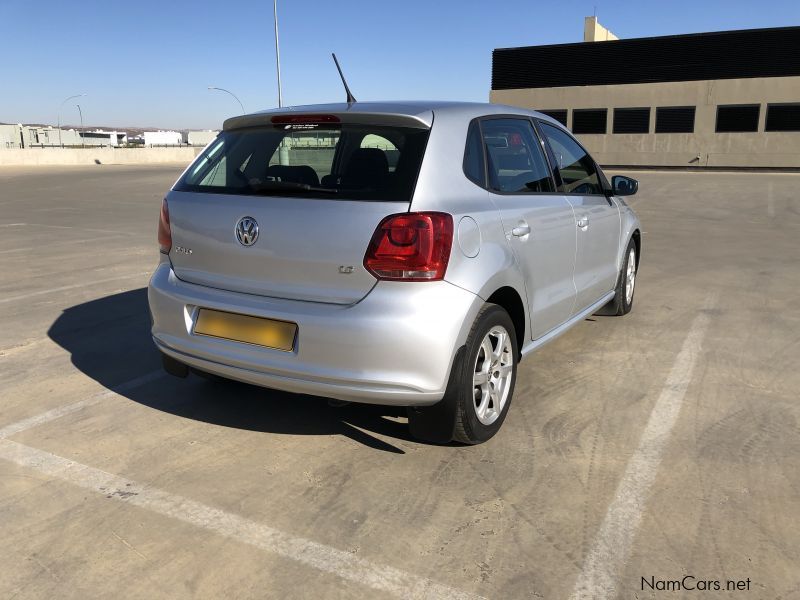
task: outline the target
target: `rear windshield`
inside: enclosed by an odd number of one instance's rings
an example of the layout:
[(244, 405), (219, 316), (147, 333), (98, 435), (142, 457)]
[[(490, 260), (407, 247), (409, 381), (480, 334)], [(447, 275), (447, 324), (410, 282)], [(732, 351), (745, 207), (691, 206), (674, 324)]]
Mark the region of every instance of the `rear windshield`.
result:
[(355, 124), (311, 124), (303, 123), (224, 131), (203, 151), (174, 188), (178, 191), (241, 195), (288, 196), (357, 200), (410, 201), (419, 171), (429, 130), (399, 127)]

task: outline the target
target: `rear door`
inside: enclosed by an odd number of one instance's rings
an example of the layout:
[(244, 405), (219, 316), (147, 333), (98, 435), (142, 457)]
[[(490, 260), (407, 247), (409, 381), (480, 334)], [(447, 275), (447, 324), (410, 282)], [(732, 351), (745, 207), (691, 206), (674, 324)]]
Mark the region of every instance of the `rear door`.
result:
[(408, 210), (428, 135), (427, 128), (338, 123), (329, 121), (276, 124), (223, 132), (192, 165), (167, 197), (173, 244), (170, 256), (176, 276), (184, 281), (239, 292), (291, 299), (350, 304), (364, 297), (375, 284), (375, 278), (363, 268), (364, 255), (376, 226), (387, 215)]
[(508, 239), (525, 276), (529, 308), (532, 319), (532, 338), (537, 339), (569, 319), (574, 305), (576, 293), (573, 277), (576, 246), (576, 230), (573, 209), (564, 195), (557, 192), (542, 146), (530, 120), (525, 117), (484, 118), (481, 123), (487, 161), (487, 185), (499, 210)]
[(583, 311), (614, 289), (618, 272), (616, 263), (620, 236), (620, 216), (618, 206), (605, 194), (600, 172), (592, 159), (574, 138), (563, 129), (539, 120), (539, 125), (549, 145), (561, 178), (560, 188), (575, 210), (577, 237), (577, 253), (575, 269), (575, 282), (577, 294), (573, 315)]

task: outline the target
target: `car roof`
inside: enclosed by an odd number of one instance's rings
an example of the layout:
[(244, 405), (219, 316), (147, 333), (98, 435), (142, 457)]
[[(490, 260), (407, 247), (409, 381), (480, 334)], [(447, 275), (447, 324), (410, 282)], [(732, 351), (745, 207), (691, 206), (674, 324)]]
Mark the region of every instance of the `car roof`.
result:
[(419, 126), (428, 127), (432, 125), (434, 113), (446, 113), (452, 117), (459, 117), (470, 120), (477, 117), (484, 116), (509, 114), (516, 115), (535, 116), (554, 123), (559, 124), (546, 115), (530, 110), (508, 105), (489, 103), (445, 101), (395, 101), (338, 103), (303, 105), (269, 109), (227, 119), (223, 125), (223, 129), (235, 129), (264, 124), (276, 115), (322, 114), (336, 115), (355, 122), (366, 122), (365, 117), (380, 116), (384, 119), (400, 122), (404, 121), (417, 122)]

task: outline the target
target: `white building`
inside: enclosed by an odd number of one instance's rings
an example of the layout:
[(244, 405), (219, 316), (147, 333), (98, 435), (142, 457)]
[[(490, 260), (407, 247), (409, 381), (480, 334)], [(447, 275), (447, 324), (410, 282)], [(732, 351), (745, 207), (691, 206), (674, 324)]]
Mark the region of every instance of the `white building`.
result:
[(144, 140), (145, 146), (177, 146), (182, 145), (182, 136), (180, 132), (174, 131), (144, 131)]
[(189, 131), (184, 133), (184, 142), (191, 146), (205, 146), (216, 138), (219, 133), (219, 131), (205, 130), (203, 131)]
[(24, 142), (23, 125), (0, 124), (0, 149), (10, 149), (21, 148)]
[(80, 132), (81, 141), (84, 145), (101, 146), (107, 146), (118, 147), (127, 143), (127, 132), (95, 130)]

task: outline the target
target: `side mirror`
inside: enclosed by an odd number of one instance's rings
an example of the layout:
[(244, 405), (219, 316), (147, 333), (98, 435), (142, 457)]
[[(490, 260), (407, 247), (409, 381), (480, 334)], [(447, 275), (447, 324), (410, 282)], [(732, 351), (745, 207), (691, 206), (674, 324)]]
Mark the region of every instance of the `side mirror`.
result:
[(618, 175), (614, 175), (611, 182), (613, 195), (618, 196), (629, 196), (637, 193), (639, 184), (637, 180), (629, 177)]

